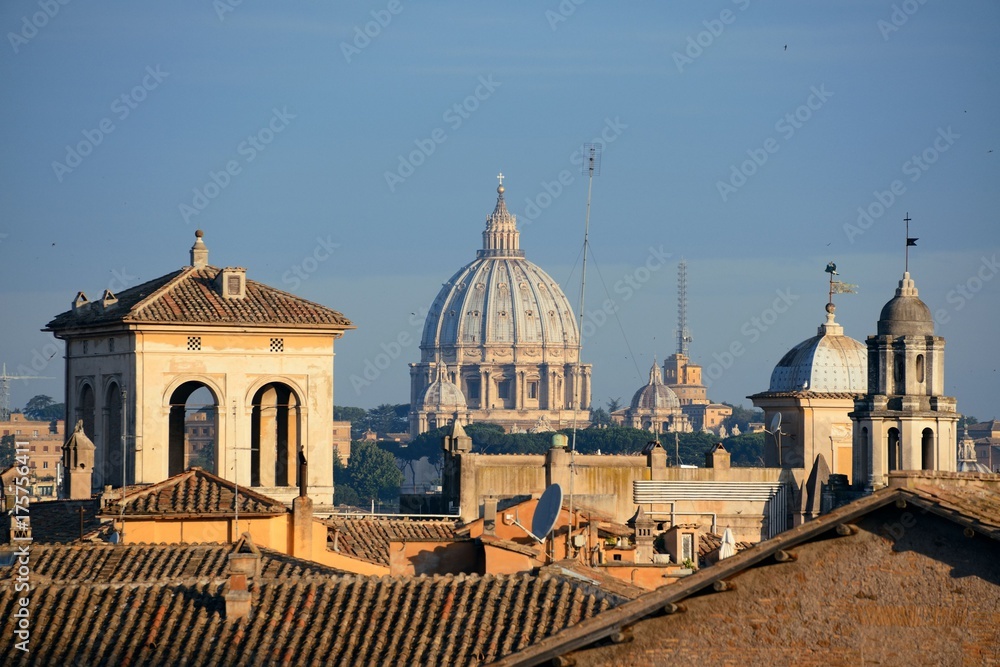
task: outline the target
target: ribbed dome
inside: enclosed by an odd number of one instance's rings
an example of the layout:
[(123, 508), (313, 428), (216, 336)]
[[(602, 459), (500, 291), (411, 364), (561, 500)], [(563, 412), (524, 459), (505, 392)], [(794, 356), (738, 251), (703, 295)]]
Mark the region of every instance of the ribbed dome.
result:
[(676, 408), (681, 406), (678, 398), (671, 388), (663, 384), (660, 368), (655, 361), (650, 371), (648, 384), (638, 390), (632, 398), (631, 407), (632, 411), (641, 410), (652, 410)]
[(817, 335), (800, 343), (785, 354), (773, 370), (769, 388), (769, 392), (791, 392), (808, 391), (826, 393), (837, 393), (846, 392), (860, 394), (867, 392), (867, 347), (859, 341), (843, 335), (843, 328), (834, 321), (833, 307), (831, 303), (828, 307), (827, 322), (819, 327)]
[(424, 409), (437, 411), (444, 410), (467, 410), (467, 404), (465, 396), (457, 385), (446, 379), (442, 371), (436, 380), (428, 386), (423, 398)]
[(912, 335), (923, 336), (934, 336), (934, 323), (929, 307), (919, 297), (914, 282), (907, 271), (896, 290), (896, 295), (883, 307), (877, 326), (877, 335), (900, 336)]
[(435, 299), (426, 318), (421, 343), (423, 349), (453, 346), (512, 345), (519, 343), (579, 346), (578, 331), (569, 302), (557, 283), (538, 266), (525, 259), (519, 247), (519, 233), (516, 228), (515, 217), (506, 210), (501, 184), (495, 209), (487, 219), (482, 250), (478, 251), (476, 259), (459, 270), (445, 283)]

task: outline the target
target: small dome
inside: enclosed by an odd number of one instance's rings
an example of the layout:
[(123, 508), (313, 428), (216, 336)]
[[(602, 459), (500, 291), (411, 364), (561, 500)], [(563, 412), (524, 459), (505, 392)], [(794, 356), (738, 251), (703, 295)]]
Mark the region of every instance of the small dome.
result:
[(929, 307), (918, 297), (918, 293), (913, 280), (907, 272), (899, 283), (895, 296), (883, 306), (877, 326), (877, 335), (898, 336), (934, 336), (934, 323)]
[(466, 398), (460, 388), (446, 378), (442, 369), (437, 379), (428, 386), (423, 398), (423, 405), (425, 410), (465, 410), (467, 406)]
[(680, 408), (680, 403), (678, 398), (671, 388), (663, 384), (660, 368), (654, 360), (651, 370), (648, 384), (639, 389), (632, 398), (631, 407), (632, 411), (641, 410), (648, 410)]
[(819, 327), (817, 335), (800, 343), (786, 353), (772, 371), (769, 392), (793, 392), (808, 391), (826, 393), (839, 393), (844, 392), (862, 394), (867, 391), (867, 347), (860, 342), (844, 335), (842, 327), (835, 323), (832, 304), (828, 308), (827, 322)]

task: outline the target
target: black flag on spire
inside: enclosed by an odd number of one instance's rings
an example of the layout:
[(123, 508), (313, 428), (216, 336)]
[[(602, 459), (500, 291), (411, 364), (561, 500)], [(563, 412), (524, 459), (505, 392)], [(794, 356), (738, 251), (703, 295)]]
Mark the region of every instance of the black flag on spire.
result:
[(907, 237), (907, 241), (906, 245), (909, 246), (916, 246), (917, 244), (918, 237)]

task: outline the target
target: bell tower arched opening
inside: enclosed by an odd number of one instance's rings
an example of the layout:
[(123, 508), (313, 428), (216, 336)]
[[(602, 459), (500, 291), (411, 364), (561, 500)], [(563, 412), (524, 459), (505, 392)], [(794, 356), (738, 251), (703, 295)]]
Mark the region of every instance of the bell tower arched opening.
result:
[(173, 392), (170, 399), (168, 465), (168, 475), (173, 476), (193, 466), (199, 466), (213, 473), (217, 471), (218, 399), (206, 384), (196, 381), (190, 381), (182, 384)]
[(292, 486), (297, 484), (296, 456), (301, 446), (300, 432), (301, 428), (301, 401), (292, 388), (280, 382), (274, 382), (264, 386), (255, 393), (252, 402), (251, 429), (251, 486), (268, 487)]

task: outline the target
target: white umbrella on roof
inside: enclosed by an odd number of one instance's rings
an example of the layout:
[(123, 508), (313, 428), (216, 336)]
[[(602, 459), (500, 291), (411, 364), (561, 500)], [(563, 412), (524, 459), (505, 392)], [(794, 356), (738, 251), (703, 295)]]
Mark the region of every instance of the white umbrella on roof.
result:
[(736, 555), (736, 542), (731, 530), (728, 526), (724, 531), (719, 552), (719, 559), (721, 560)]

